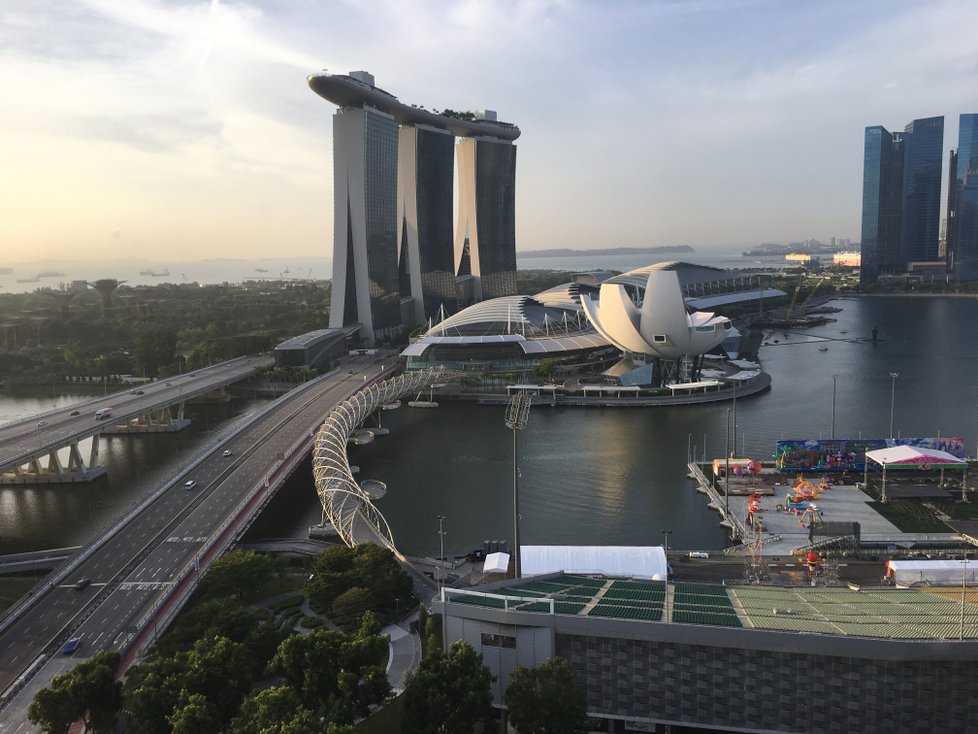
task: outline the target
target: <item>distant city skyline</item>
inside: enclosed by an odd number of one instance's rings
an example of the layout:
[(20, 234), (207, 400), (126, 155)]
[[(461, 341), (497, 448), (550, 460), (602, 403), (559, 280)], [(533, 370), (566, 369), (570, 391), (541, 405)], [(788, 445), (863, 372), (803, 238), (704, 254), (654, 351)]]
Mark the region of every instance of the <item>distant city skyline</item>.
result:
[(348, 4), (205, 2), (168, 3), (151, 0), (9, 0), (0, 9), (0, 71), (7, 83), (0, 104), (2, 266), (44, 259), (144, 258), (153, 262), (194, 259), (333, 256), (331, 110), (310, 94), (304, 78), (324, 68), (336, 72), (367, 68), (402, 100), (431, 108), (492, 109), (521, 126), (520, 167), (516, 190), (516, 249), (689, 245), (703, 250), (768, 242), (860, 238), (863, 132), (870, 125), (945, 115), (942, 182), (948, 180), (947, 150), (958, 145), (958, 115), (976, 108), (978, 55), (971, 38), (978, 21), (978, 6), (955, 2), (778, 3), (773, 0), (663, 0), (644, 3), (527, 0)]

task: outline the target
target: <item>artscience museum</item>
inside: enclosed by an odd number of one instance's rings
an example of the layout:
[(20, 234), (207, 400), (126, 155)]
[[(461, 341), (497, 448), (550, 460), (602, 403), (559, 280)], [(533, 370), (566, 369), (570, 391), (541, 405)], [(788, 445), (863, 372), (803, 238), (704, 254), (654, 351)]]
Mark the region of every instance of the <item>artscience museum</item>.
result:
[(741, 335), (726, 317), (712, 310), (784, 295), (782, 290), (762, 289), (755, 276), (679, 262), (663, 262), (619, 275), (603, 272), (574, 273), (570, 282), (531, 296), (514, 296), (483, 301), (431, 325), (401, 353), (409, 370), (440, 366), (485, 375), (505, 375), (516, 381), (516, 372), (533, 373), (544, 362), (556, 373), (590, 374), (601, 381), (622, 386), (652, 387), (700, 381), (706, 355), (714, 354), (719, 359), (737, 359), (745, 349)]

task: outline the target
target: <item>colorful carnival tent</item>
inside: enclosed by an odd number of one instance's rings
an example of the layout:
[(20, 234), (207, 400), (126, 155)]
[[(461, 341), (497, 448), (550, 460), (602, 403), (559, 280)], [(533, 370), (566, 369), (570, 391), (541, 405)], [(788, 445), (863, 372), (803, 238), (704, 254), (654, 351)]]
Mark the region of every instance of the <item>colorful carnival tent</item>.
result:
[(531, 576), (561, 572), (665, 580), (668, 566), (664, 549), (657, 546), (521, 546), (521, 571), (523, 576)]
[(945, 451), (902, 445), (865, 452), (867, 472), (870, 464), (875, 464), (881, 467), (883, 472), (882, 479), (881, 500), (886, 502), (886, 479), (888, 470), (925, 470), (936, 468), (941, 470), (941, 484), (943, 485), (944, 470), (949, 468), (962, 470), (961, 488), (963, 500), (965, 489), (965, 478), (968, 466), (967, 461)]
[(724, 476), (728, 465), (730, 469), (731, 474), (739, 476), (742, 475), (755, 475), (761, 472), (761, 463), (747, 458), (731, 458), (728, 459), (719, 458), (713, 459), (713, 472), (716, 477)]
[(913, 447), (904, 445), (869, 451), (865, 454), (867, 459), (883, 467), (898, 469), (914, 469), (929, 468), (933, 466), (937, 468), (959, 468), (968, 466), (966, 461), (947, 452), (941, 450)]

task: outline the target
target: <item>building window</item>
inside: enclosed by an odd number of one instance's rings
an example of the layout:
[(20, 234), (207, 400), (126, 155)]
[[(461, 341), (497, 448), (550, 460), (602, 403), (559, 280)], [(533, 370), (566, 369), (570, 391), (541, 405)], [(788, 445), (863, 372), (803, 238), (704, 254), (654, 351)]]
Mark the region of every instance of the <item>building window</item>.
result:
[(482, 633), (481, 640), (483, 647), (498, 647), (515, 649), (516, 645), (516, 640), (515, 636), (502, 635), (487, 633)]

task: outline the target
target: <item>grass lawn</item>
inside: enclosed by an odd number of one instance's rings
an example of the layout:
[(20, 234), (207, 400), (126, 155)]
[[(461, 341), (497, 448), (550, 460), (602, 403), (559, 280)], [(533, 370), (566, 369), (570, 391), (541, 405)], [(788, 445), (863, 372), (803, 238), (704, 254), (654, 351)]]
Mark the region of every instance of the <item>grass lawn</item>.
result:
[(403, 714), (403, 696), (398, 696), (385, 707), (379, 710), (370, 717), (356, 726), (356, 731), (360, 734), (395, 734), (401, 731)]
[(964, 503), (954, 502), (956, 503), (942, 503), (941, 509), (954, 519), (961, 520), (978, 520), (978, 497), (974, 497), (974, 493), (969, 493), (968, 502)]
[(0, 579), (0, 611), (4, 611), (15, 603), (31, 589), (35, 584), (35, 579), (22, 578)]
[(895, 525), (900, 531), (908, 533), (948, 533), (953, 531), (948, 525), (936, 518), (932, 512), (918, 501), (906, 500), (892, 500), (885, 503), (879, 502), (872, 502), (868, 505)]

